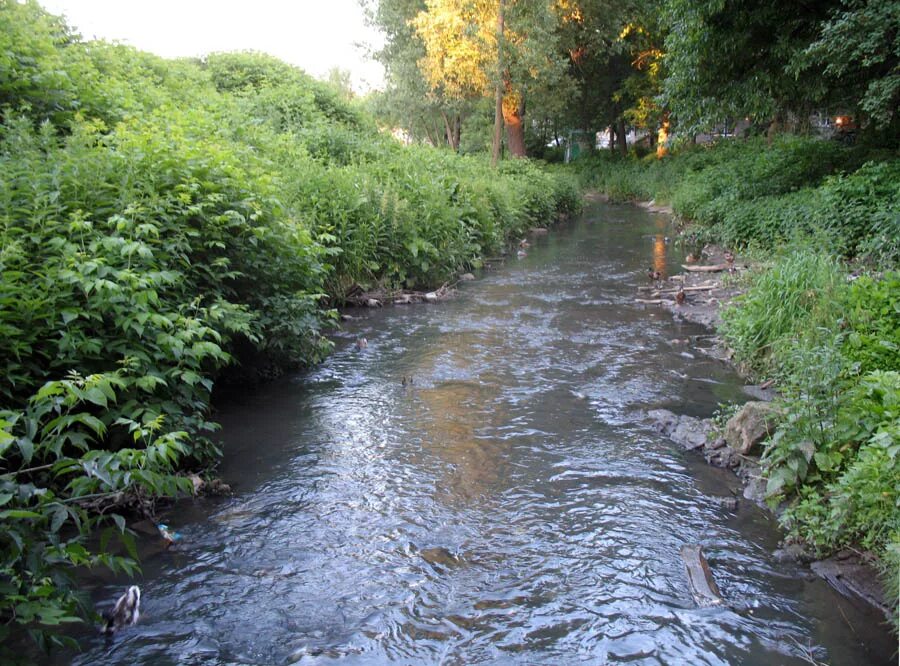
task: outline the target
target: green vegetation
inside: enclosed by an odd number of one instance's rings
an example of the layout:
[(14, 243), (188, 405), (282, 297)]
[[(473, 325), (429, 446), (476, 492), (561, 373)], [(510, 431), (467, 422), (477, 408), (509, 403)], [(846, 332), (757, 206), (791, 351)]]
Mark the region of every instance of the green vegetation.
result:
[(859, 545), (879, 553), (887, 570), (889, 597), (896, 606), (898, 566), (896, 551), (900, 544), (900, 307), (900, 273), (895, 271), (847, 282), (847, 272), (838, 262), (812, 249), (799, 248), (778, 258), (773, 267), (752, 276), (747, 293), (725, 312), (724, 337), (740, 359), (760, 374), (778, 377), (786, 417), (767, 444), (763, 458), (770, 501), (787, 503), (780, 519), (790, 532), (823, 554), (842, 547)]
[[(184, 470), (202, 470), (218, 456), (207, 411), (214, 382), (227, 368), (250, 357), (281, 365), (313, 363), (330, 350), (323, 333), (334, 321), (332, 307), (356, 286), (435, 286), (501, 248), (512, 235), (579, 207), (578, 191), (570, 181), (522, 160), (493, 171), (484, 158), (464, 158), (426, 147), (403, 148), (336, 90), (273, 58), (258, 54), (217, 54), (198, 61), (168, 61), (122, 46), (82, 41), (33, 2), (0, 1), (0, 235), (0, 353), (5, 379), (0, 393), (0, 642), (19, 624), (41, 644), (61, 642), (53, 627), (91, 616), (67, 578), (75, 567), (103, 565), (126, 572), (135, 569), (134, 544), (123, 517), (131, 513), (151, 514), (154, 498), (193, 492)], [(122, 541), (132, 557), (111, 556), (106, 548), (112, 538)], [(86, 536), (101, 532), (100, 551), (88, 551)]]
[(770, 144), (758, 139), (728, 141), (711, 147), (688, 147), (664, 159), (618, 159), (608, 155), (596, 156), (577, 165), (583, 179), (617, 200), (648, 199), (671, 203), (676, 213), (691, 223), (684, 237), (688, 243), (720, 242), (732, 247), (756, 249), (772, 259), (749, 276), (746, 293), (723, 313), (722, 335), (738, 361), (753, 377), (777, 377), (785, 418), (766, 446), (763, 462), (771, 502), (786, 504), (780, 519), (790, 533), (823, 554), (851, 545), (877, 551), (885, 568), (890, 599), (897, 603), (898, 551), (900, 547), (900, 271), (900, 162), (895, 155), (821, 140), (786, 136)]
[(770, 143), (760, 138), (721, 142), (711, 146), (687, 146), (660, 161), (654, 156), (624, 159), (608, 154), (596, 154), (575, 164), (585, 185), (603, 191), (615, 201), (648, 200), (671, 204), (676, 214), (695, 223), (691, 231), (734, 247), (755, 247), (766, 251), (795, 240), (815, 238), (817, 244), (836, 256), (864, 258), (879, 266), (897, 265), (900, 255), (900, 161), (893, 152), (858, 146), (850, 149), (837, 142), (797, 136), (784, 135)]

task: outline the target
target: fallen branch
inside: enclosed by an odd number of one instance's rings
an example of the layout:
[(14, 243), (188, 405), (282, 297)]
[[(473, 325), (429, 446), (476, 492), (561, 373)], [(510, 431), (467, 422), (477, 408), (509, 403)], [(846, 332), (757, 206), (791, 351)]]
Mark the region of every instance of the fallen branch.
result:
[(722, 597), (706, 560), (699, 545), (684, 545), (681, 550), (681, 555), (684, 562), (691, 593), (698, 606), (707, 607), (719, 605), (723, 603)]
[(690, 286), (684, 288), (660, 290), (652, 290), (652, 288), (647, 288), (646, 291), (653, 291), (652, 295), (655, 296), (666, 294), (674, 294), (679, 292), (677, 291), (690, 292), (711, 291), (717, 289), (717, 286)]
[(732, 265), (726, 264), (718, 264), (716, 265), (695, 266), (687, 265), (682, 265), (683, 269), (689, 272), (720, 272), (725, 271), (732, 267)]

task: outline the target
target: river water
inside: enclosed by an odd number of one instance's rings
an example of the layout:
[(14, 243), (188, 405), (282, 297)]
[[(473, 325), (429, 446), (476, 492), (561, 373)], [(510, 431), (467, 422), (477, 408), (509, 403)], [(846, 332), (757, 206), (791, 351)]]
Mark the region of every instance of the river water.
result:
[[(647, 265), (672, 268), (681, 259), (665, 241), (667, 219), (636, 208), (596, 203), (578, 220), (534, 241), (526, 256), (486, 272), (447, 303), (360, 311), (336, 338), (336, 352), (320, 367), (263, 387), (220, 408), (225, 459), (219, 473), (235, 489), (232, 497), (181, 502), (165, 519), (184, 539), (168, 552), (145, 543), (142, 620), (110, 641), (86, 636), (76, 664), (616, 664), (809, 664), (811, 658), (833, 664), (892, 664), (895, 645), (878, 616), (868, 614), (796, 565), (778, 563), (770, 556), (780, 537), (773, 520), (747, 501), (728, 512), (715, 499), (737, 491), (737, 479), (673, 445), (648, 426), (642, 414), (656, 406), (708, 417), (721, 402), (745, 400), (739, 380), (727, 367), (698, 353), (709, 331), (676, 321), (667, 312), (634, 303), (636, 287), (647, 283)], [(690, 543), (702, 544), (728, 607), (697, 609), (691, 599), (679, 549)], [(106, 580), (93, 590), (97, 599), (113, 599), (126, 583)], [(360, 351), (353, 342), (362, 336), (369, 344)]]

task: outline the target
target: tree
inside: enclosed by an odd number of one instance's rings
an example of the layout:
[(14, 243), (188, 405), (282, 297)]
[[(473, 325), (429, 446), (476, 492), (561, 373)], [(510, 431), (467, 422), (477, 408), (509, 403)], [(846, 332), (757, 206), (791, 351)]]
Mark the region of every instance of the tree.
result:
[(361, 0), (366, 4), (369, 22), (380, 29), (385, 36), (384, 46), (373, 55), (384, 66), (386, 85), (384, 93), (373, 96), (373, 110), (380, 119), (395, 128), (402, 128), (413, 141), (424, 141), (436, 145), (445, 144), (458, 151), (462, 121), (470, 111), (470, 105), (464, 102), (445, 98), (439, 90), (433, 90), (419, 69), (419, 61), (425, 54), (424, 47), (411, 22), (419, 12), (425, 9), (424, 0)]
[(900, 105), (900, 0), (843, 0), (832, 11), (816, 38), (806, 49), (794, 70), (797, 76), (805, 76), (809, 71), (823, 70), (836, 101), (864, 111), (876, 125), (887, 126), (897, 121), (897, 109)]
[(664, 99), (681, 129), (692, 132), (735, 117), (748, 117), (758, 122), (767, 121), (774, 126), (783, 126), (790, 116), (803, 119), (825, 97), (827, 87), (820, 71), (809, 70), (800, 87), (791, 72), (819, 31), (821, 24), (837, 5), (837, 0), (825, 0), (815, 3), (775, 0), (669, 0), (666, 6), (666, 19), (670, 29), (665, 42), (665, 63), (668, 73), (664, 85)]
[(636, 0), (614, 4), (606, 0), (560, 1), (560, 43), (568, 52), (570, 77), (577, 83), (569, 121), (571, 125), (589, 132), (610, 128), (611, 137), (618, 140), (610, 142), (611, 148), (617, 144), (620, 151), (626, 152), (624, 111), (630, 106), (622, 91), (627, 78), (634, 73), (629, 48), (623, 38), (633, 21), (639, 6)]
[[(556, 83), (565, 75), (565, 64), (556, 44), (557, 15), (549, 4), (535, 0), (428, 0), (425, 9), (418, 13), (412, 23), (424, 47), (424, 55), (419, 61), (419, 67), (430, 88), (446, 98), (469, 102), (488, 96), (494, 97), (497, 118), (502, 114), (511, 153), (516, 156), (525, 156), (524, 119), (527, 97), (531, 89)], [(495, 156), (500, 144), (495, 140)]]
[(351, 80), (351, 71), (337, 67), (332, 67), (328, 72), (324, 80), (329, 83), (343, 101), (348, 102), (354, 98), (354, 93)]

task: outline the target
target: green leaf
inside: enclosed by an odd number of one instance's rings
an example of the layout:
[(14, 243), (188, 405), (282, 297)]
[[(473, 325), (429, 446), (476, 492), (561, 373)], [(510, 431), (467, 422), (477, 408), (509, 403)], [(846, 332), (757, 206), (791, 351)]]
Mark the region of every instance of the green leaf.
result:
[(30, 463), (33, 457), (34, 449), (34, 445), (30, 438), (25, 437), (21, 437), (16, 440), (24, 464)]
[(121, 515), (117, 514), (111, 514), (111, 517), (116, 524), (118, 528), (120, 533), (125, 533), (126, 524), (125, 520)]
[(820, 470), (825, 471), (830, 471), (832, 468), (832, 462), (830, 456), (826, 453), (822, 452), (818, 452), (814, 454), (814, 458), (816, 465)]
[(51, 524), (51, 532), (56, 533), (65, 522), (69, 515), (66, 507), (60, 505), (53, 513)]
[(32, 519), (43, 518), (42, 514), (27, 510), (10, 509), (0, 512), (0, 518), (7, 519), (5, 518), (24, 519)]

